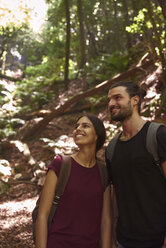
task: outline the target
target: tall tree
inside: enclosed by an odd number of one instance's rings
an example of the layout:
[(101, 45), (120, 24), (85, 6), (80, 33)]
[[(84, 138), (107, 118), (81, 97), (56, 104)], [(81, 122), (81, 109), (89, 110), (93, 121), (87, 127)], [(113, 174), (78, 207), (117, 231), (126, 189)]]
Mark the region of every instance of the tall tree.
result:
[(85, 20), (85, 24), (86, 26), (87, 32), (89, 39), (89, 43), (93, 44), (92, 45), (88, 47), (90, 48), (88, 53), (92, 55), (92, 57), (98, 56), (99, 54), (96, 40), (95, 39), (95, 34), (93, 30), (89, 24), (89, 21), (87, 20)]
[(164, 18), (166, 22), (166, 1), (164, 0), (158, 0), (158, 2), (162, 9), (162, 13), (164, 17)]
[[(124, 19), (124, 23), (125, 27), (130, 25), (129, 15), (128, 10), (128, 0), (123, 0), (122, 3), (123, 9)], [(132, 45), (131, 42), (131, 38), (129, 33), (127, 31), (126, 33), (127, 47), (129, 49), (130, 49)]]
[(113, 0), (114, 17), (114, 21), (116, 29), (115, 27), (115, 31), (116, 30), (114, 33), (115, 49), (118, 49), (120, 46), (120, 38), (119, 40), (120, 34), (120, 29), (119, 25), (118, 14), (117, 1), (115, 0)]
[(79, 21), (80, 37), (81, 52), (81, 56), (80, 69), (83, 69), (85, 65), (86, 61), (86, 42), (85, 38), (84, 23), (83, 11), (82, 0), (77, 0), (77, 5), (78, 17)]
[(154, 35), (156, 42), (159, 52), (160, 59), (162, 67), (164, 80), (165, 87), (166, 89), (166, 61), (164, 55), (163, 46), (162, 44), (160, 35), (161, 35), (158, 30), (157, 27), (155, 20), (153, 11), (152, 7), (151, 2), (152, 1), (148, 0), (146, 2), (149, 15), (149, 17), (151, 21), (153, 29)]
[(65, 59), (65, 64), (64, 79), (66, 88), (68, 87), (69, 71), (69, 66), (70, 50), (70, 13), (69, 0), (65, 0), (65, 4), (66, 16), (66, 44)]

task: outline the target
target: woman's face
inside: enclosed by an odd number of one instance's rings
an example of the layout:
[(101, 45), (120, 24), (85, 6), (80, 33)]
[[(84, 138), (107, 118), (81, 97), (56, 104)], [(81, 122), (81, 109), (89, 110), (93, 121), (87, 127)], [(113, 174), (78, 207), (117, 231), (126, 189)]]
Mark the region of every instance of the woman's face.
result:
[(86, 145), (92, 145), (96, 146), (97, 136), (93, 125), (91, 121), (85, 116), (83, 117), (81, 117), (77, 122), (75, 126), (75, 128), (73, 132), (73, 137), (75, 144), (79, 146)]

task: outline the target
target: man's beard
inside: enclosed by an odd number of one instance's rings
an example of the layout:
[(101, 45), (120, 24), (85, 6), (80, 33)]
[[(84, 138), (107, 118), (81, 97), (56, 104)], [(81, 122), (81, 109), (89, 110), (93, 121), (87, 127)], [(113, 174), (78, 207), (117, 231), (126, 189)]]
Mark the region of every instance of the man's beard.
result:
[(121, 121), (119, 122), (126, 120), (130, 117), (131, 117), (132, 113), (131, 102), (130, 99), (126, 106), (121, 107), (119, 113), (116, 114), (112, 116), (111, 112), (110, 110), (111, 117), (111, 121)]

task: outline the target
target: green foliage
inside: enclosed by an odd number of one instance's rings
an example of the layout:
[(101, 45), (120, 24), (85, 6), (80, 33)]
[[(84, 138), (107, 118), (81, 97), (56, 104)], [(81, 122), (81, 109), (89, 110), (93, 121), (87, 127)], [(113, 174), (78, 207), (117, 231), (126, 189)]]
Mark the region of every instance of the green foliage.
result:
[[(148, 14), (147, 5), (142, 1), (136, 4), (137, 8), (133, 8), (135, 1), (127, 1), (127, 5), (129, 21), (134, 20), (130, 26), (125, 27), (125, 20), (126, 14), (124, 10), (124, 2), (108, 0), (102, 1), (82, 1), (83, 5), (83, 23), (85, 31), (86, 47), (86, 67), (80, 72), (79, 67), (81, 57), (79, 23), (78, 14), (77, 1), (73, 0), (69, 1), (70, 9), (71, 39), (70, 43), (69, 76), (70, 79), (77, 77), (81, 72), (85, 74), (90, 87), (95, 83), (104, 81), (128, 69), (131, 64), (135, 64), (146, 51), (144, 46), (142, 50), (135, 46), (136, 40), (139, 42), (143, 40), (149, 44), (156, 46), (156, 43), (152, 41), (155, 36), (152, 26), (151, 20)], [(48, 18), (43, 32), (39, 35), (34, 34), (28, 24), (28, 14), (27, 21), (18, 25), (8, 22), (6, 26), (0, 24), (0, 50), (1, 58), (0, 65), (2, 68), (2, 62), (6, 62), (7, 68), (16, 65), (13, 55), (13, 62), (4, 59), (14, 52), (18, 52), (24, 61), (18, 63), (17, 68), (22, 68), (25, 78), (22, 82), (17, 82), (15, 91), (12, 96), (9, 90), (0, 84), (0, 98), (1, 106), (13, 99), (15, 106), (16, 112), (29, 112), (41, 108), (46, 104), (56, 99), (59, 87), (63, 87), (64, 70), (65, 60), (66, 34), (66, 21), (65, 0), (47, 0), (48, 6)], [(160, 35), (162, 45), (164, 50), (166, 33), (164, 20), (161, 9), (152, 0), (153, 16), (156, 22), (157, 30)], [(5, 121), (4, 130), (0, 137), (12, 135), (14, 123), (12, 121), (8, 124), (5, 118), (0, 125)], [(131, 35), (133, 47), (127, 51), (127, 45), (126, 30)], [(95, 104), (100, 99), (96, 96), (87, 100)], [(13, 113), (6, 114), (11, 117)]]
[(31, 77), (20, 82), (17, 82), (17, 88), (15, 92), (14, 99), (14, 100), (18, 102), (17, 109), (18, 107), (19, 112), (27, 112), (40, 109), (41, 108), (50, 101), (54, 101), (56, 97), (56, 94), (54, 89), (52, 89), (52, 83), (50, 79), (49, 80), (44, 76), (40, 76), (41, 72), (42, 67), (45, 71), (47, 67), (48, 66), (43, 64), (35, 67), (28, 67), (27, 69), (27, 73), (31, 74)]
[(35, 65), (26, 67), (26, 70), (24, 72), (26, 76), (34, 77), (38, 77), (42, 76), (44, 77), (49, 76), (50, 69), (48, 63), (43, 63), (35, 66), (33, 66)]
[[(139, 34), (140, 36), (147, 35), (147, 31), (150, 30), (151, 30), (152, 36), (152, 38), (156, 38), (155, 35), (155, 33), (153, 33), (153, 26), (149, 17), (148, 9), (144, 8), (139, 11), (137, 16), (135, 18), (134, 16), (133, 22), (131, 25), (126, 27), (126, 31), (132, 34)], [(164, 40), (166, 31), (165, 33), (165, 31), (164, 18), (163, 20), (162, 10), (160, 6), (159, 5), (156, 9), (154, 5), (153, 8), (153, 17), (155, 21), (156, 26), (158, 30), (156, 31), (160, 34), (161, 42), (164, 46), (165, 45), (165, 41)]]
[(8, 185), (1, 182), (0, 183), (0, 194), (2, 194), (8, 192), (9, 188), (9, 186)]
[(0, 119), (0, 139), (8, 138), (12, 138), (16, 133), (16, 129), (14, 128), (21, 126), (25, 123), (24, 120), (17, 118), (12, 118), (12, 117), (10, 118), (5, 116), (1, 116)]
[(118, 51), (110, 55), (108, 54), (104, 54), (100, 56), (95, 59), (92, 59), (90, 64), (91, 65), (87, 66), (87, 70), (88, 74), (89, 82), (96, 80), (97, 81), (102, 81), (107, 80), (107, 79), (112, 77), (117, 74), (117, 73), (122, 72), (127, 69), (129, 63), (129, 59), (128, 55), (126, 55), (120, 54)]
[(149, 23), (149, 19), (146, 23), (145, 21), (147, 13), (148, 12), (146, 8), (143, 8), (143, 9), (139, 11), (138, 15), (135, 17), (134, 18), (132, 25), (126, 27), (126, 31), (130, 33), (136, 33), (143, 34), (144, 32), (143, 26), (145, 25), (146, 26), (149, 28), (151, 28), (152, 27), (150, 21)]

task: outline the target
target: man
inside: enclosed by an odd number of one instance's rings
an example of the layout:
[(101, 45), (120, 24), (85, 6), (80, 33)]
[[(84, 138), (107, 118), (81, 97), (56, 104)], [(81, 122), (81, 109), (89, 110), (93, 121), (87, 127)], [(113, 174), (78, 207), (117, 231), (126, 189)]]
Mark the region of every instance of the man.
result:
[(116, 234), (119, 245), (119, 247), (130, 248), (162, 248), (166, 247), (166, 181), (166, 126), (160, 126), (157, 132), (158, 155), (160, 159), (163, 175), (156, 165), (152, 155), (146, 150), (146, 134), (150, 122), (143, 119), (140, 115), (140, 111), (141, 101), (145, 94), (137, 85), (131, 82), (121, 82), (112, 85), (108, 94), (108, 107), (112, 121), (119, 121), (122, 125), (122, 133), (116, 144), (112, 160), (109, 161), (106, 152), (106, 161), (111, 183), (112, 183), (115, 190), (118, 212), (118, 217), (116, 230)]

